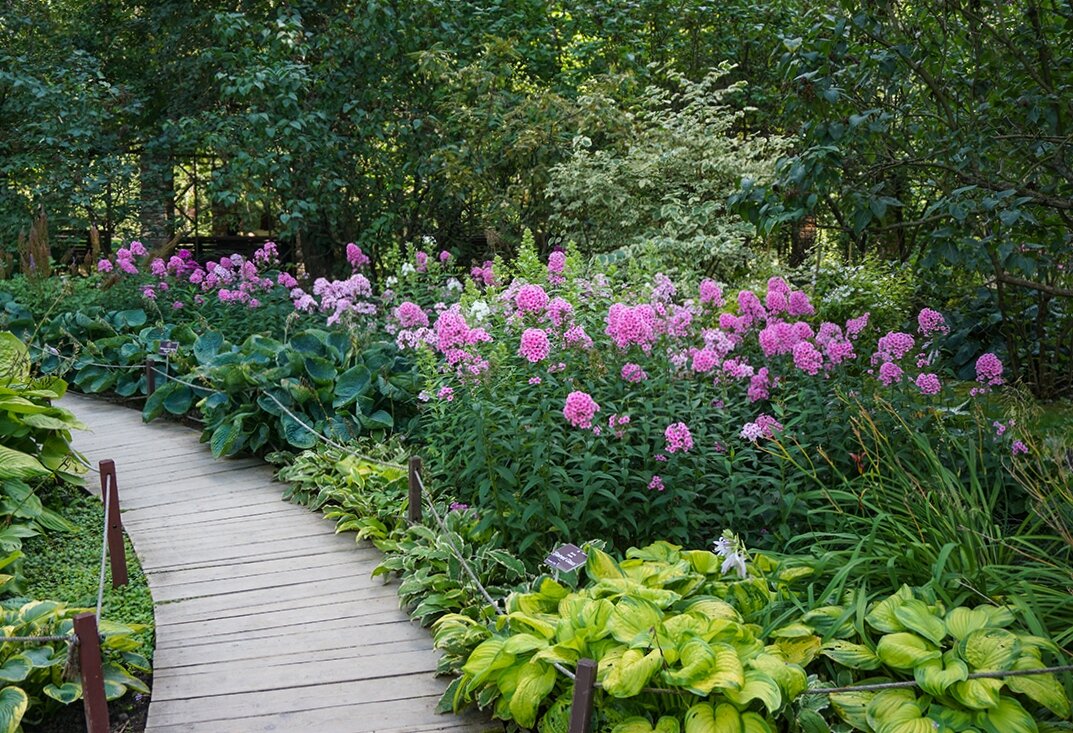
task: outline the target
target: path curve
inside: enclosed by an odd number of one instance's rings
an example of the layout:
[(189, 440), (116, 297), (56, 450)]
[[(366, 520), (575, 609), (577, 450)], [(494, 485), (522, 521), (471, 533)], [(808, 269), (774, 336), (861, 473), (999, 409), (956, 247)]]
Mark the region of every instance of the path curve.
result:
[(215, 459), (193, 430), (171, 422), (143, 423), (138, 411), (71, 394), (61, 402), (91, 428), (74, 436), (73, 443), (93, 465), (107, 458), (115, 460), (123, 522), (145, 571), (155, 604), (156, 630), (153, 690), (148, 717), (147, 733), (244, 733), (256, 731), (338, 733), (470, 733), (489, 729), (486, 719), (475, 716), (438, 715), (433, 712), (447, 681), (432, 675), (438, 657), (427, 631), (410, 621), (399, 608), (395, 587), (370, 578), (381, 555), (369, 545), (355, 545), (352, 536), (335, 535), (333, 525), (319, 515), (283, 501), (271, 469), (260, 459)]

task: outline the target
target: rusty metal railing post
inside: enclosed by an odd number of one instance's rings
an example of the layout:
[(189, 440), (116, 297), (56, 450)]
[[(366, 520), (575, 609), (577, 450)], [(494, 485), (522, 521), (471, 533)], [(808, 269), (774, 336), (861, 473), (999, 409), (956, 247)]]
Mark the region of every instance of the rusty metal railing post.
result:
[(87, 612), (73, 617), (74, 631), (78, 640), (78, 650), (86, 725), (88, 733), (109, 733), (110, 728), (107, 702), (105, 694), (100, 639), (95, 613)]
[(128, 578), (125, 551), (115, 464), (112, 459), (101, 460), (99, 465), (102, 501), (109, 510), (104, 519), (104, 525), (107, 536), (108, 551), (111, 567), (113, 589), (127, 584)]

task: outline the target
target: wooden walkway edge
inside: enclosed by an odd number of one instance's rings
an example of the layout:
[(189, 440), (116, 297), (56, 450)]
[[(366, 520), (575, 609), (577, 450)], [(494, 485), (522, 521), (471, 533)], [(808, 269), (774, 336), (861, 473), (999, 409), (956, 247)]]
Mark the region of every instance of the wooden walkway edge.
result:
[[(71, 394), (61, 402), (91, 428), (74, 436), (73, 444), (95, 466), (102, 459), (115, 459), (123, 523), (143, 566), (155, 604), (156, 636), (153, 689), (146, 731), (150, 733), (251, 733), (255, 731), (338, 733), (467, 733), (503, 729), (480, 716), (435, 715), (434, 709), (448, 681), (433, 675), (438, 655), (427, 632), (401, 612), (394, 586), (370, 578), (381, 556), (370, 546), (356, 545), (350, 536), (335, 535), (333, 525), (316, 514), (281, 500), (282, 488), (267, 465), (256, 459), (214, 459), (195, 431), (174, 423), (143, 423), (140, 414), (130, 409)], [(86, 482), (96, 492), (96, 481)]]

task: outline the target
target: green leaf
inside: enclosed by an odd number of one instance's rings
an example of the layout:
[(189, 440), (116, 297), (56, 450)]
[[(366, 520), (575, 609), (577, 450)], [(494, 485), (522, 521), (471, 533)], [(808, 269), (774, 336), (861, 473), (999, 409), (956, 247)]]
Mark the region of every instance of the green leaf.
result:
[(344, 372), (335, 383), (333, 406), (336, 410), (356, 402), (359, 397), (367, 392), (371, 383), (371, 374), (365, 364), (359, 364)]
[(20, 451), (0, 445), (0, 479), (30, 479), (49, 475), (50, 473), (35, 457)]
[[(1010, 677), (1005, 679), (1006, 686), (1012, 691), (1023, 695), (1048, 709), (1061, 719), (1068, 720), (1071, 714), (1071, 706), (1064, 687), (1053, 674)], [(1012, 669), (1019, 670), (1037, 669), (1040, 665), (1039, 660), (1029, 656), (1019, 658)]]
[(823, 655), (833, 660), (840, 665), (853, 669), (864, 670), (876, 670), (882, 663), (878, 656), (870, 649), (864, 645), (856, 644), (847, 641), (833, 640), (823, 645)]
[(841, 718), (859, 731), (866, 731), (870, 730), (867, 717), (867, 712), (870, 705), (875, 696), (875, 692), (849, 692), (832, 694), (829, 698), (833, 707)]
[(551, 665), (540, 662), (534, 662), (525, 665), (519, 674), (517, 680), (517, 686), (510, 700), (509, 709), (516, 723), (524, 728), (532, 728), (536, 723), (536, 718), (540, 705), (554, 687), (556, 676), (556, 670)]
[(193, 353), (199, 364), (204, 365), (208, 365), (219, 352), (224, 343), (224, 338), (221, 333), (214, 331), (207, 331), (197, 338), (193, 348)]
[(732, 688), (724, 689), (724, 693), (729, 700), (742, 707), (754, 700), (760, 700), (770, 713), (774, 713), (782, 704), (782, 695), (779, 685), (769, 676), (756, 670), (747, 670), (744, 675), (744, 683), (738, 691)]
[[(303, 449), (309, 449), (316, 445), (318, 440), (315, 434), (306, 428), (296, 420), (289, 415), (285, 413), (280, 417), (283, 435), (289, 444), (295, 447)], [(307, 423), (311, 422), (307, 416), (303, 416), (303, 421)]]
[(968, 667), (963, 661), (952, 655), (949, 659), (938, 659), (925, 662), (915, 668), (914, 677), (921, 689), (930, 694), (937, 697), (945, 694), (946, 690), (956, 683), (966, 681), (968, 673)]
[(938, 646), (946, 635), (946, 629), (942, 620), (933, 614), (927, 604), (917, 599), (909, 599), (893, 608), (895, 617), (906, 629), (915, 632)]
[(974, 724), (988, 733), (1038, 733), (1038, 726), (1030, 714), (1013, 698), (1003, 696), (993, 708), (974, 714)]
[(898, 620), (895, 614), (895, 608), (899, 606), (905, 601), (912, 598), (912, 590), (903, 585), (899, 591), (886, 599), (875, 604), (865, 618), (867, 622), (874, 629), (886, 633), (892, 633), (906, 631), (905, 627)]
[(70, 704), (82, 698), (82, 686), (80, 682), (75, 682), (71, 681), (58, 686), (54, 684), (48, 684), (42, 690), (45, 695), (64, 704)]
[(660, 608), (653, 603), (645, 599), (626, 596), (619, 601), (612, 612), (608, 627), (613, 637), (627, 646), (633, 646), (644, 644), (652, 637), (655, 627), (662, 621), (663, 613)]
[(29, 674), (34, 666), (31, 659), (22, 654), (16, 654), (7, 659), (0, 668), (0, 681), (9, 682), (22, 682)]
[(194, 399), (194, 394), (192, 390), (185, 385), (176, 383), (176, 389), (170, 393), (164, 401), (164, 407), (171, 415), (184, 415), (191, 410)]
[(653, 727), (647, 718), (639, 717), (635, 716), (621, 722), (616, 725), (612, 728), (611, 733), (653, 733)]
[(636, 696), (663, 664), (662, 654), (656, 649), (645, 654), (642, 650), (627, 649), (606, 655), (600, 661), (601, 681), (605, 692), (613, 697), (628, 698)]
[(949, 689), (949, 694), (956, 700), (966, 707), (976, 710), (988, 709), (998, 705), (1003, 684), (1002, 680), (996, 679), (972, 679), (957, 683)]
[(938, 659), (941, 655), (940, 651), (924, 639), (912, 633), (903, 632), (884, 635), (879, 641), (876, 652), (884, 664), (896, 669), (909, 670), (924, 662), (934, 659)]
[(955, 639), (959, 641), (975, 630), (981, 629), (989, 625), (989, 615), (981, 609), (972, 609), (965, 607), (957, 607), (948, 612), (945, 621), (947, 632)]
[(1015, 635), (1003, 629), (986, 628), (976, 630), (968, 634), (960, 643), (958, 647), (960, 656), (969, 664), (973, 671), (1002, 671), (1009, 670), (1021, 655), (1022, 645)]
[[(681, 687), (702, 696), (706, 696), (716, 689), (721, 689), (730, 697), (729, 690), (740, 690), (746, 682), (747, 677), (740, 658), (732, 646), (720, 642), (709, 643), (700, 638), (691, 638), (683, 646), (680, 653), (681, 669), (664, 671), (663, 678), (669, 684)], [(759, 671), (749, 670), (754, 679), (765, 678), (770, 681), (775, 690), (774, 694), (781, 698), (781, 694), (771, 678)], [(757, 687), (753, 692), (766, 693)]]
[(21, 688), (9, 686), (0, 691), (0, 733), (15, 733), (19, 730), (22, 719), (26, 712), (29, 702), (28, 696)]
[(319, 356), (307, 356), (304, 361), (305, 370), (315, 384), (322, 385), (333, 384), (337, 376), (337, 371), (335, 365), (327, 359)]
[(594, 547), (587, 548), (587, 556), (585, 568), (588, 575), (591, 579), (596, 580), (618, 578), (623, 578), (625, 575), (611, 556), (599, 549)]

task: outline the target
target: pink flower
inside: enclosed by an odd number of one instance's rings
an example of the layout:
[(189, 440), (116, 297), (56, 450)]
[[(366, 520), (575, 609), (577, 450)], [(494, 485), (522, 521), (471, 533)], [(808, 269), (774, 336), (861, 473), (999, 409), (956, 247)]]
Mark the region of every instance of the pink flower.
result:
[(147, 255), (147, 251), (143, 244), (139, 241), (135, 240), (130, 243), (129, 247), (130, 253), (134, 256), (141, 257)]
[(819, 372), (823, 365), (823, 356), (809, 341), (803, 341), (793, 346), (793, 359), (796, 367), (800, 370), (810, 375), (814, 376)]
[(788, 311), (790, 315), (797, 316), (806, 316), (815, 314), (815, 310), (806, 294), (801, 291), (795, 291), (789, 297), (789, 304)]
[(903, 370), (895, 362), (884, 362), (880, 367), (878, 376), (881, 383), (887, 386), (900, 382), (903, 376)]
[(471, 270), (471, 275), (477, 282), (486, 286), (492, 286), (495, 282), (495, 276), (493, 270), (493, 261), (485, 261), (481, 267), (473, 267)]
[(687, 425), (682, 422), (676, 422), (668, 426), (665, 430), (664, 435), (666, 443), (665, 449), (668, 453), (687, 452), (693, 448), (693, 438)]
[(428, 255), (423, 251), (418, 251), (415, 256), (416, 266), (417, 272), (427, 272), (428, 262)]
[(536, 328), (529, 328), (524, 331), (522, 335), (519, 350), (519, 354), (527, 359), (530, 363), (537, 363), (547, 358), (550, 352), (550, 344), (547, 333), (544, 330)]
[(538, 385), (542, 383), (542, 379), (538, 376), (534, 376), (529, 379), (528, 382), (531, 385)]
[(942, 314), (929, 308), (923, 308), (918, 315), (918, 321), (919, 333), (926, 337), (934, 333), (940, 333), (945, 334), (949, 332), (949, 329)]
[(167, 272), (167, 267), (161, 258), (154, 258), (150, 264), (150, 269), (153, 275), (157, 277), (164, 277)]
[(117, 258), (118, 265), (123, 272), (134, 275), (139, 273), (138, 269), (130, 259), (123, 259)]
[(621, 378), (628, 382), (634, 383), (646, 380), (648, 376), (641, 366), (635, 363), (626, 363), (621, 370)]
[(440, 388), (437, 392), (437, 398), (443, 400), (448, 401), (453, 401), (454, 396), (454, 392), (453, 388), (446, 386)]
[(571, 318), (573, 311), (573, 306), (567, 301), (560, 297), (555, 297), (548, 302), (546, 308), (546, 313), (548, 318), (556, 327), (560, 327)]
[(442, 250), (439, 254), (438, 257), (441, 264), (442, 265), (446, 266), (450, 260), (452, 256), (450, 252), (446, 250)]
[(710, 304), (713, 308), (720, 308), (724, 303), (722, 290), (718, 283), (711, 279), (703, 279), (699, 286), (699, 290), (700, 302), (706, 305)]
[(754, 402), (770, 398), (770, 392), (771, 382), (768, 368), (763, 367), (751, 378), (747, 392), (747, 396), (750, 402)]
[(607, 325), (605, 332), (620, 349), (625, 349), (634, 344), (640, 346), (645, 352), (649, 351), (657, 335), (656, 328), (657, 316), (652, 306), (645, 304), (630, 306), (620, 303), (615, 303), (610, 307), (606, 321)]
[(142, 296), (147, 299), (152, 300), (156, 300), (156, 293), (152, 286), (146, 285), (142, 289)]
[(665, 490), (665, 486), (661, 476), (659, 475), (654, 475), (650, 481), (648, 485), (648, 490), (654, 490), (663, 491)]
[(547, 267), (548, 273), (554, 275), (561, 275), (564, 270), (566, 259), (565, 253), (560, 251), (555, 251), (549, 255)]
[(740, 316), (746, 328), (756, 321), (761, 321), (765, 319), (767, 314), (765, 307), (754, 293), (748, 290), (741, 290), (738, 295), (738, 300)]
[(176, 300), (172, 304), (172, 310), (179, 310), (184, 308), (185, 304), (181, 301)]
[(915, 348), (915, 338), (909, 334), (891, 331), (878, 340), (876, 353), (872, 357), (872, 365), (882, 361), (898, 361)]
[(370, 264), (370, 258), (355, 243), (351, 242), (346, 245), (346, 259), (353, 269), (359, 269)]
[(1002, 376), (1004, 368), (1002, 363), (995, 354), (989, 352), (982, 355), (977, 361), (975, 367), (977, 377), (976, 378), (979, 383), (990, 386), (997, 386), (1003, 384), (1003, 380)]
[(98, 272), (105, 273), (112, 272), (113, 266), (111, 262), (107, 259), (100, 259), (97, 265)]
[(716, 368), (719, 364), (719, 357), (717, 353), (709, 348), (707, 348), (693, 351), (692, 364), (692, 370), (696, 373), (707, 373)]
[(1028, 454), (1029, 450), (1026, 444), (1020, 440), (1015, 440), (1011, 446), (1011, 453), (1014, 457), (1020, 454)]
[(591, 348), (593, 344), (592, 339), (588, 336), (583, 327), (579, 325), (575, 325), (565, 331), (563, 335), (564, 341), (568, 346), (579, 346), (582, 350), (587, 350)]
[[(290, 290), (297, 287), (297, 281), (293, 276), (286, 272), (280, 272), (277, 277), (277, 284), (280, 286)], [(191, 282), (194, 282), (192, 274), (191, 276)]]
[(856, 318), (851, 319), (846, 322), (846, 334), (848, 338), (853, 339), (855, 338), (867, 327), (870, 314), (865, 312), (864, 314)]
[(751, 442), (755, 442), (762, 436), (763, 432), (762, 428), (755, 422), (744, 423), (740, 433), (740, 437)]
[(929, 373), (922, 373), (916, 378), (915, 383), (922, 394), (927, 395), (934, 395), (939, 393), (942, 388), (941, 383), (937, 375)]
[(591, 428), (593, 419), (601, 408), (590, 395), (582, 391), (573, 391), (568, 396), (565, 402), (563, 413), (568, 422), (575, 427), (587, 429)]
[(751, 378), (754, 374), (754, 369), (745, 359), (741, 357), (727, 360), (723, 364), (723, 371), (730, 376), (736, 379), (742, 379)]
[(393, 314), (398, 321), (400, 326), (405, 329), (420, 328), (427, 327), (429, 324), (428, 316), (419, 305), (409, 301), (405, 301), (394, 309)]

